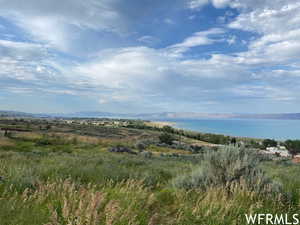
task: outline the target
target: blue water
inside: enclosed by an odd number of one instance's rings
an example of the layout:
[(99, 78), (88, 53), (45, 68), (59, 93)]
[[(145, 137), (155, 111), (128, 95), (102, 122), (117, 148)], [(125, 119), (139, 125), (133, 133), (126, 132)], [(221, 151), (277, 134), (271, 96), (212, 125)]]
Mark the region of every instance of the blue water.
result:
[(179, 128), (202, 132), (208, 133), (212, 133), (230, 135), (243, 137), (264, 138), (270, 138), (279, 140), (294, 139), (300, 139), (300, 120), (276, 120), (254, 119), (202, 119), (200, 120), (169, 120), (172, 122), (176, 122), (176, 127)]

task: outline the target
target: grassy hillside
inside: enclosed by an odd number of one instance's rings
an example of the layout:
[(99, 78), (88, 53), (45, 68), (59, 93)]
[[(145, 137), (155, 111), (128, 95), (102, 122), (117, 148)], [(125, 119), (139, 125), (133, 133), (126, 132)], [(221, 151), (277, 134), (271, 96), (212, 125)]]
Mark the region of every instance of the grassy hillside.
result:
[[(198, 147), (193, 147), (197, 139), (175, 136), (176, 146), (160, 142), (161, 130), (127, 128), (122, 126), (70, 124), (37, 120), (31, 121), (1, 120), (0, 128), (11, 128), (4, 138), (4, 130), (0, 136), (0, 225), (79, 224), (115, 224), (120, 225), (135, 224), (139, 225), (180, 224), (203, 224), (207, 225), (230, 224), (246, 224), (244, 214), (254, 213), (291, 214), (299, 213), (300, 166), (293, 164), (288, 160), (273, 160), (252, 157), (259, 156), (233, 147), (218, 147), (200, 142)], [(205, 182), (205, 188), (197, 183), (198, 180)], [(119, 149), (127, 149), (122, 153), (115, 151)], [(268, 183), (262, 183), (263, 179), (268, 179)], [(13, 131), (17, 128), (25, 131)], [(215, 168), (212, 162), (217, 162)]]

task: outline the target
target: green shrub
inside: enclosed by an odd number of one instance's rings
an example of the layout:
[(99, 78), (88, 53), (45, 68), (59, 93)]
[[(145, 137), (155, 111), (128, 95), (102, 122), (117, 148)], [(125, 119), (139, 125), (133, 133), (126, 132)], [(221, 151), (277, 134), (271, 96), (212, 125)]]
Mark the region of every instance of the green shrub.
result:
[(146, 158), (152, 158), (153, 155), (152, 152), (148, 151), (144, 151), (140, 153), (142, 154), (141, 155)]
[(135, 144), (135, 147), (141, 152), (147, 148), (147, 144), (145, 144), (145, 143), (141, 141), (137, 141)]
[(241, 149), (230, 146), (221, 148), (219, 151), (213, 151), (205, 153), (202, 161), (200, 161), (200, 165), (189, 174), (178, 177), (174, 179), (173, 183), (177, 188), (192, 189), (200, 189), (205, 190), (214, 187), (221, 187), (228, 189), (235, 185), (241, 185), (248, 190), (257, 192), (274, 191), (279, 191), (279, 186), (271, 182), (271, 180), (266, 177), (264, 172), (259, 167), (259, 160), (256, 153), (253, 150)]
[(52, 143), (52, 141), (48, 138), (43, 137), (43, 138), (40, 139), (36, 141), (36, 145), (39, 146), (51, 145)]
[(173, 127), (169, 126), (165, 126), (161, 129), (165, 132), (168, 133), (174, 133), (174, 131), (175, 131)]
[(300, 153), (300, 140), (288, 140), (286, 141), (285, 142), (285, 146), (288, 150), (290, 154), (294, 157), (296, 155)]
[(277, 141), (270, 139), (266, 139), (262, 141), (264, 142), (262, 143), (264, 147), (264, 148), (271, 147), (276, 147), (277, 145)]
[(175, 139), (171, 134), (167, 133), (164, 133), (160, 135), (159, 138), (160, 142), (163, 143), (170, 145), (172, 144)]

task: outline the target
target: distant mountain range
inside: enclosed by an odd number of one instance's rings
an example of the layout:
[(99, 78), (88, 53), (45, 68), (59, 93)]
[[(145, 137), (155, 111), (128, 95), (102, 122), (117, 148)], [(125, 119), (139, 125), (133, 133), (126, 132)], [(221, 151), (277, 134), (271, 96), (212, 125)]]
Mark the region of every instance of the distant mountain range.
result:
[(261, 114), (246, 114), (236, 113), (224, 114), (218, 113), (214, 114), (206, 113), (193, 113), (189, 112), (181, 113), (171, 112), (153, 113), (131, 114), (121, 113), (99, 112), (98, 111), (92, 112), (86, 112), (64, 113), (42, 113), (38, 114), (21, 112), (15, 111), (0, 111), (0, 116), (21, 117), (51, 118), (57, 118), (55, 117), (64, 118), (102, 118), (106, 117), (111, 118), (117, 118), (140, 119), (152, 120), (185, 119), (279, 119), (296, 120), (300, 120), (300, 113)]
[(16, 117), (46, 117), (50, 116), (46, 114), (36, 114), (23, 112), (13, 111), (8, 111), (0, 110), (0, 116)]

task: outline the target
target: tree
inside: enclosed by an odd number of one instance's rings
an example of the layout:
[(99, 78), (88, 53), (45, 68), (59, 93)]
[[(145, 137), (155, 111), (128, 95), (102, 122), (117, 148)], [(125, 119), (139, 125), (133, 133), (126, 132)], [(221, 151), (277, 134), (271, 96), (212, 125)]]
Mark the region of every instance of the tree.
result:
[(294, 159), (294, 156), (300, 153), (300, 140), (286, 140), (284, 144), (286, 148), (287, 148), (289, 152), (292, 156)]
[(141, 141), (138, 141), (135, 145), (136, 148), (141, 152), (145, 150), (146, 148), (148, 146)]
[(180, 175), (173, 180), (174, 187), (181, 188), (188, 190), (195, 189), (200, 189), (205, 190), (216, 187), (221, 187), (229, 193), (232, 191), (232, 186), (241, 185), (250, 191), (261, 192), (269, 192), (280, 191), (275, 183), (265, 175), (264, 171), (260, 167), (260, 160), (256, 152), (245, 148), (238, 148), (231, 146), (222, 146), (219, 151), (207, 151), (202, 157), (201, 163), (190, 172), (186, 174)]
[(8, 132), (9, 131), (5, 130), (4, 135), (6, 137), (8, 137)]
[(265, 139), (263, 142), (263, 144), (264, 148), (271, 147), (277, 147), (277, 142), (275, 140), (269, 139)]
[(5, 137), (10, 138), (12, 137), (12, 134), (9, 130), (5, 129), (4, 134)]
[(235, 146), (237, 142), (236, 138), (231, 138), (230, 143), (234, 145)]
[(174, 137), (168, 133), (164, 133), (160, 135), (159, 138), (160, 142), (170, 145), (173, 143), (174, 139)]
[(170, 126), (165, 126), (162, 128), (164, 132), (170, 133), (174, 133), (174, 128), (173, 128)]

